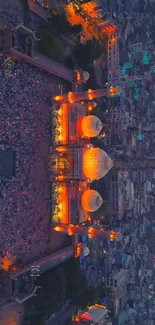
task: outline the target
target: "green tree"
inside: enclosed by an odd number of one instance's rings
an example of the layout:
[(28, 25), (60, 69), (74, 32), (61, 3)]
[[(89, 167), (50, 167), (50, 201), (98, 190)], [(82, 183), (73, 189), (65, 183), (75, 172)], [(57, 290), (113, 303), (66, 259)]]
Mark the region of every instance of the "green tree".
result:
[(101, 55), (102, 51), (102, 49), (99, 43), (96, 39), (91, 39), (93, 40), (90, 40), (84, 45), (80, 43), (79, 44), (76, 49), (74, 53), (74, 56), (77, 62), (81, 68), (86, 69), (87, 65), (91, 63), (93, 63), (93, 61), (98, 59)]
[(81, 33), (82, 31), (82, 25), (80, 24), (72, 26), (70, 24), (69, 29), (70, 33), (71, 33), (75, 35), (77, 35)]
[(48, 23), (49, 28), (54, 28), (57, 32), (65, 35), (66, 34), (70, 33), (76, 35), (78, 35), (82, 30), (82, 26), (80, 24), (73, 26), (71, 26), (67, 19), (65, 14), (56, 14), (58, 15), (52, 14), (52, 16), (49, 22)]
[(69, 31), (69, 27), (70, 27), (65, 15), (64, 14), (58, 15), (52, 14), (51, 20), (49, 22), (50, 26), (54, 28), (57, 31), (62, 34), (67, 33)]
[(45, 29), (43, 29), (41, 35), (41, 40), (39, 43), (39, 48), (40, 52), (49, 57), (50, 58), (55, 59), (58, 61), (62, 62), (64, 57), (64, 48), (61, 42), (61, 40), (59, 40), (57, 36), (49, 32)]
[(41, 287), (38, 291), (36, 297), (34, 297), (27, 301), (26, 306), (26, 313), (28, 316), (29, 321), (30, 319), (30, 325), (33, 324), (33, 325), (38, 322), (39, 325), (43, 325), (41, 324), (54, 313), (60, 309), (64, 305), (66, 298), (66, 275), (64, 270), (62, 266), (60, 266), (41, 275), (37, 280), (37, 284)]
[(68, 281), (67, 279), (68, 284), (67, 289), (67, 294), (68, 298), (72, 300), (74, 304), (80, 308), (84, 309), (87, 305), (92, 304), (98, 299), (98, 293), (97, 295), (98, 289), (96, 288), (89, 288), (87, 282), (85, 278), (81, 273), (80, 268), (80, 260), (78, 259), (71, 259), (66, 265), (65, 270), (67, 275)]
[(71, 69), (74, 69), (75, 65), (76, 67), (76, 62), (72, 54), (68, 56), (65, 61), (65, 65)]
[(85, 291), (79, 296), (78, 296), (76, 300), (76, 304), (79, 308), (84, 309), (89, 305), (92, 305), (98, 301), (99, 297), (99, 289), (97, 288), (91, 288), (87, 287)]

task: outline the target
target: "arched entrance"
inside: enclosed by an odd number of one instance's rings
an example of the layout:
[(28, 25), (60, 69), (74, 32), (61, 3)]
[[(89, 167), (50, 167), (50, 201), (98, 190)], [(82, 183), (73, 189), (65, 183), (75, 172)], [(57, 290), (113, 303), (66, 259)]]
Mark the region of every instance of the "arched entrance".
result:
[(63, 153), (58, 153), (55, 155), (54, 156), (52, 155), (50, 159), (50, 168), (51, 172), (52, 172), (56, 175), (62, 173), (65, 175), (70, 173), (72, 171), (73, 165), (73, 159), (71, 155), (65, 152)]

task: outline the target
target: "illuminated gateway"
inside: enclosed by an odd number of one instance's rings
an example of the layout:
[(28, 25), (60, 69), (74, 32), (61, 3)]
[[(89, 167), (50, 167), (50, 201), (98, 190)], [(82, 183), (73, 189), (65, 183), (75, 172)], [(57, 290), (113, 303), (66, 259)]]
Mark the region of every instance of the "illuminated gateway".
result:
[[(113, 231), (109, 233), (102, 229), (96, 229), (91, 226), (91, 213), (100, 208), (103, 203), (103, 200), (97, 191), (90, 189), (90, 183), (105, 176), (113, 166), (113, 162), (106, 152), (90, 144), (90, 138), (95, 137), (99, 134), (103, 127), (101, 121), (95, 116), (89, 114), (95, 105), (93, 98), (111, 95), (117, 95), (117, 90), (112, 88), (111, 90), (104, 89), (73, 93), (73, 92), (55, 97), (52, 109), (53, 119), (53, 139), (55, 144), (55, 148), (50, 150), (50, 162), (51, 178), (53, 189), (53, 221), (55, 224), (55, 231), (65, 232), (70, 235), (79, 234), (88, 235), (89, 238), (107, 235), (112, 239), (116, 239), (116, 235)], [(88, 227), (84, 226), (88, 223)]]

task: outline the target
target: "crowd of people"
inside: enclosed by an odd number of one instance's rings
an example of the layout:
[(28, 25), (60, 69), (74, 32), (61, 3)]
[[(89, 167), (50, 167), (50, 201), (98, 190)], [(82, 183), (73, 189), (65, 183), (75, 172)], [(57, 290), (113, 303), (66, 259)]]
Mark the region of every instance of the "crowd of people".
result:
[(13, 6), (10, 4), (4, 3), (0, 3), (0, 26), (8, 26), (12, 27), (18, 25), (20, 22), (20, 13), (19, 6)]
[(50, 140), (50, 136), (47, 132), (47, 125), (50, 125), (50, 106), (49, 101), (51, 93), (47, 83), (48, 76), (39, 70), (24, 63), (15, 62), (1, 55), (0, 60), (0, 82), (1, 86), (0, 93), (0, 112), (1, 116), (0, 131), (0, 150), (10, 149), (14, 151), (16, 155), (16, 175), (11, 179), (6, 179), (2, 177), (0, 181), (1, 214), (0, 254), (3, 258), (8, 250), (16, 259), (26, 263), (41, 255), (49, 252), (49, 224), (48, 220), (50, 213), (50, 208), (48, 204), (48, 198), (50, 195), (50, 189), (48, 160)]

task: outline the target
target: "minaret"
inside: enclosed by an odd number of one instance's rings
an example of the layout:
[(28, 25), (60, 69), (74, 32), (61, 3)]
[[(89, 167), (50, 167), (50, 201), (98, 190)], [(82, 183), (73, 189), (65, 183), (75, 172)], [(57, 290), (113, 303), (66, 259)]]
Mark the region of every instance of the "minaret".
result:
[(71, 225), (60, 224), (55, 227), (54, 230), (58, 232), (62, 232), (66, 233), (71, 236), (77, 234), (87, 236), (90, 238), (100, 238), (105, 236), (112, 240), (116, 240), (117, 238), (117, 233), (114, 231), (107, 231), (103, 229), (98, 229), (91, 227), (87, 228), (80, 226), (76, 226), (69, 224)]
[(111, 88), (106, 88), (102, 89), (94, 90), (89, 89), (88, 91), (80, 92), (70, 92), (66, 94), (62, 95), (55, 96), (54, 99), (57, 102), (61, 104), (67, 102), (71, 104), (75, 102), (78, 102), (84, 100), (88, 100), (90, 101), (96, 98), (104, 97), (119, 96), (119, 89), (116, 87), (109, 87)]

